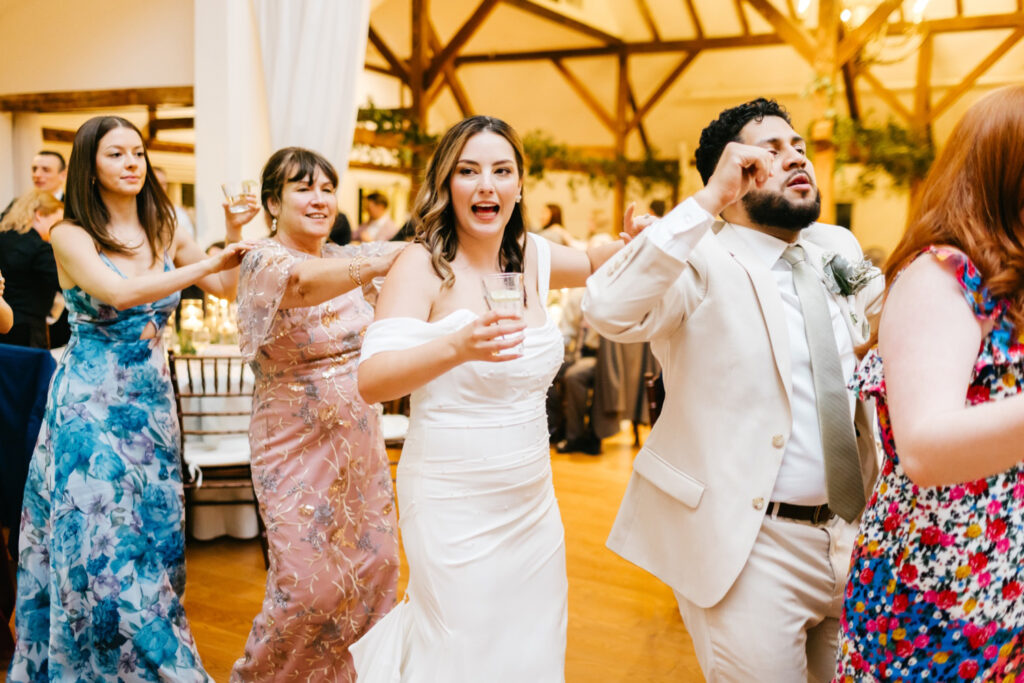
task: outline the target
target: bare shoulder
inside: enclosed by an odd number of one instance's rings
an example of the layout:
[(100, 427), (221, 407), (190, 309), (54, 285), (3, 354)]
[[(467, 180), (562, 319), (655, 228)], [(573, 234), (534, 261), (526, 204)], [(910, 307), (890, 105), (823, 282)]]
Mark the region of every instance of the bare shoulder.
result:
[(81, 226), (76, 223), (68, 221), (63, 221), (52, 227), (50, 234), (50, 241), (55, 250), (69, 252), (82, 249), (83, 245), (89, 245), (94, 247), (94, 241), (91, 235)]
[(427, 320), (441, 287), (442, 280), (434, 270), (430, 252), (421, 243), (413, 243), (403, 250), (389, 271), (377, 304), (377, 318), (400, 317), (411, 317)]

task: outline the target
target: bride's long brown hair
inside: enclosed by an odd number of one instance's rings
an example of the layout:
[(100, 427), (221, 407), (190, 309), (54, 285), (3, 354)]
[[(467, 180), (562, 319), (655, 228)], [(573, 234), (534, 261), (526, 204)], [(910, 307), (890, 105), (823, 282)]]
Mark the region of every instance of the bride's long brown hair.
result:
[[(971, 106), (952, 131), (945, 148), (934, 162), (911, 213), (906, 232), (886, 263), (885, 276), (888, 283), (925, 248), (931, 245), (946, 245), (961, 250), (978, 268), (984, 284), (992, 296), (1009, 300), (1008, 317), (1018, 334), (1024, 330), (1024, 146), (1024, 86), (1013, 86), (994, 91)], [(877, 331), (872, 341), (877, 341)]]

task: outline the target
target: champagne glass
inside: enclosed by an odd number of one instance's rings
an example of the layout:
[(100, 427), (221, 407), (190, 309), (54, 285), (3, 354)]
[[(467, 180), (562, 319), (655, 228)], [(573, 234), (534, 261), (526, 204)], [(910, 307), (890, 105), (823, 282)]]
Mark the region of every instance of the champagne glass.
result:
[[(489, 310), (522, 318), (524, 313), (524, 307), (525, 293), (522, 273), (499, 273), (487, 275), (482, 277), (485, 301)], [(514, 347), (501, 351), (498, 355), (519, 355), (523, 353), (523, 344), (521, 343)], [(505, 321), (499, 321), (499, 327)]]

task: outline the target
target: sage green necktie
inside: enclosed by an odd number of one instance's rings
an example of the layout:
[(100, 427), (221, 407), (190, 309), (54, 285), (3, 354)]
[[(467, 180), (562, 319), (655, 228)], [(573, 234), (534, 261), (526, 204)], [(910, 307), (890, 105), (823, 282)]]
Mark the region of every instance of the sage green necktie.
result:
[(857, 445), (850, 410), (849, 400), (823, 284), (814, 268), (807, 263), (804, 249), (798, 244), (787, 248), (782, 257), (792, 266), (795, 289), (801, 306), (809, 351), (824, 458), (828, 504), (833, 511), (848, 522), (854, 521), (865, 507), (865, 499)]

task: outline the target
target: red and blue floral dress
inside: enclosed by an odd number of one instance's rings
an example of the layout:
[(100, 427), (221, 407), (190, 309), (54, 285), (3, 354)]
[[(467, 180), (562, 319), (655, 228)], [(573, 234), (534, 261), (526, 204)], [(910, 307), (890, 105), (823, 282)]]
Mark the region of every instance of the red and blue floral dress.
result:
[[(923, 487), (915, 485), (905, 473), (895, 449), (887, 405), (883, 363), (875, 348), (865, 357), (851, 385), (865, 399), (875, 398), (885, 459), (881, 475), (865, 510), (853, 553), (841, 625), (837, 683), (868, 681), (1015, 681), (1024, 668), (1024, 448), (1021, 463), (991, 477), (949, 486)], [(1024, 346), (1007, 319), (1007, 301), (994, 299), (982, 284), (979, 272), (964, 254), (949, 247), (930, 247), (921, 253), (930, 253), (957, 278), (976, 317), (993, 322), (993, 329), (982, 341), (966, 398), (968, 406), (1018, 395), (1024, 376)]]

